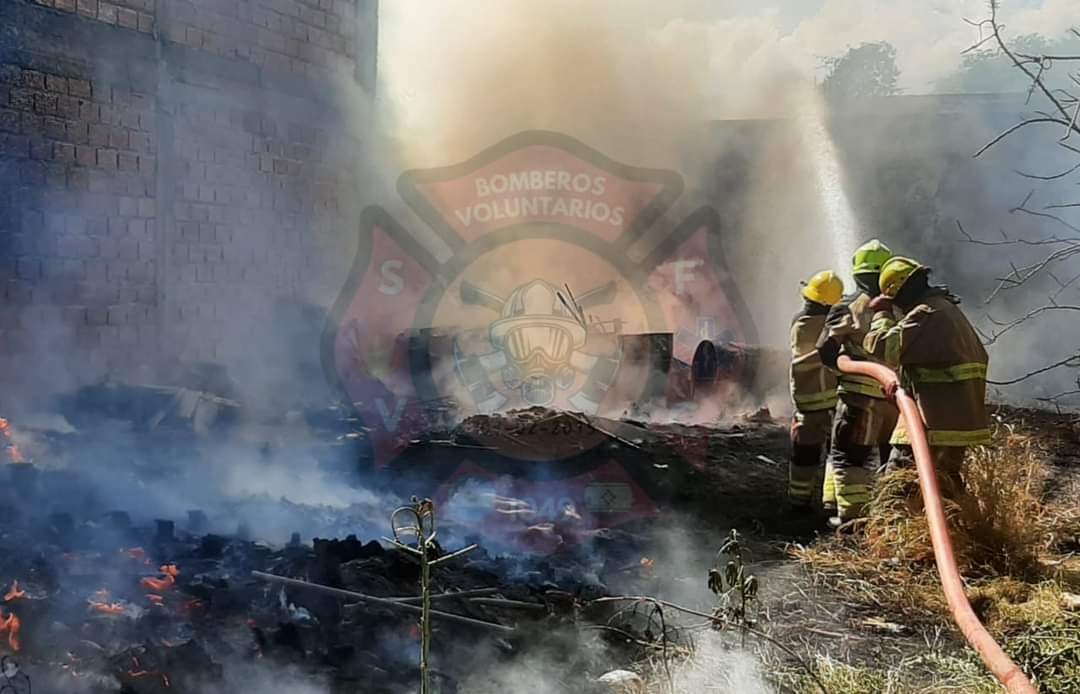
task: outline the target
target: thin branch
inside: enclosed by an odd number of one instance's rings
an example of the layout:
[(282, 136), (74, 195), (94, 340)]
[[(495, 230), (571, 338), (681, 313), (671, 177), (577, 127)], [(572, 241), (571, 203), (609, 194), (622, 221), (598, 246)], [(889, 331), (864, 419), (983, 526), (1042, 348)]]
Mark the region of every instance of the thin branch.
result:
[(1080, 353), (1065, 358), (1059, 361), (1031, 371), (1019, 377), (1003, 381), (987, 380), (988, 384), (999, 386), (1003, 386), (1014, 385), (1038, 375), (1051, 371), (1064, 366), (1071, 368), (1080, 367)]
[(1004, 335), (1021, 324), (1049, 311), (1071, 311), (1080, 312), (1080, 306), (1051, 304), (1039, 307), (1012, 321), (1006, 322), (1002, 322), (998, 321), (988, 314), (986, 316), (989, 321), (1002, 329), (994, 332), (986, 344), (993, 344)]
[(1045, 176), (1041, 175), (1027, 173), (1019, 170), (1013, 170), (1020, 176), (1031, 179), (1045, 181), (1055, 180), (1063, 178), (1080, 169), (1080, 163), (1077, 164), (1065, 171), (1058, 174), (1054, 174)]
[[(1002, 27), (997, 20), (998, 3), (993, 0), (990, 4), (991, 15), (990, 24), (1000, 49), (1015, 65), (1031, 79), (1034, 84), (1058, 110), (1061, 115), (1067, 119), (1070, 115), (1062, 104), (1046, 86), (1041, 79), (1042, 68), (1038, 76), (1034, 75), (1009, 48), (1003, 38), (1001, 32)], [(1071, 129), (1075, 129), (1080, 134), (1080, 130), (1075, 125), (1071, 126), (1065, 125)]]
[(1028, 126), (1041, 123), (1053, 123), (1068, 126), (1068, 122), (1060, 118), (1045, 116), (1044, 117), (1032, 118), (1025, 120), (1009, 128), (994, 138), (977, 151), (973, 156), (975, 159), (979, 157), (988, 150), (1012, 134), (1021, 129)]

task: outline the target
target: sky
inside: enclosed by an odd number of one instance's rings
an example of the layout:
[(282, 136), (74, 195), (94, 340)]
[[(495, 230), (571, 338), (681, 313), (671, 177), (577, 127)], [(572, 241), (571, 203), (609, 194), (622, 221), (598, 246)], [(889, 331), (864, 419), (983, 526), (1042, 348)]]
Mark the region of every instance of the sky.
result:
[[(497, 3), (472, 0), (397, 0), (380, 6), (380, 97), (404, 126), (428, 123), (439, 113), (439, 105), (465, 91), (462, 82), (474, 79), (471, 68), (479, 61), (500, 61), (508, 50), (532, 52), (538, 62), (559, 48), (549, 41), (539, 48), (532, 45), (532, 27), (550, 26), (552, 22), (588, 26), (591, 33), (604, 36), (629, 80), (637, 69), (656, 63), (707, 68), (712, 78), (710, 100), (722, 103), (732, 90), (751, 89), (761, 76), (783, 70), (820, 77), (821, 57), (834, 56), (864, 42), (887, 41), (897, 47), (901, 86), (908, 94), (933, 93), (937, 81), (957, 69), (962, 51), (978, 39), (978, 30), (963, 21), (987, 16), (987, 0), (668, 0), (662, 3), (649, 0), (543, 0), (503, 0)], [(1035, 32), (1053, 38), (1080, 24), (1080, 0), (1003, 0), (1000, 13), (1011, 37)], [(701, 113), (701, 118), (717, 117), (717, 113)]]

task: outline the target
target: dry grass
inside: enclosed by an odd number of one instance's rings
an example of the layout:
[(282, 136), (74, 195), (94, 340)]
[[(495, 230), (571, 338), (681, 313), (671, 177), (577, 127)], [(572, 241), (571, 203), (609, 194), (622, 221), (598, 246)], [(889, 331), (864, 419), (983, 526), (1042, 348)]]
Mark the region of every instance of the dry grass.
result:
[[(1047, 452), (1038, 438), (1003, 425), (993, 446), (972, 451), (962, 473), (967, 492), (951, 493), (945, 507), (961, 572), (970, 585), (969, 600), (988, 628), (1001, 639), (1007, 650), (1047, 693), (1080, 691), (1080, 614), (1065, 596), (1080, 587), (1080, 570), (1071, 555), (1080, 545), (1080, 513), (1074, 492), (1055, 483)], [(797, 548), (793, 554), (820, 580), (854, 604), (888, 612), (895, 619), (909, 623), (947, 621), (947, 613), (933, 561), (933, 555), (914, 471), (898, 471), (882, 478), (861, 528), (847, 537), (829, 537), (808, 548)], [(904, 679), (891, 670), (871, 671), (837, 663), (819, 663), (819, 671), (841, 692), (870, 691), (859, 682), (871, 682), (876, 691), (906, 692)], [(919, 691), (969, 691), (952, 688), (952, 678), (941, 676), (936, 685), (919, 687)], [(978, 663), (972, 660), (975, 674), (980, 672)]]
[[(967, 492), (952, 492), (945, 505), (957, 561), (966, 579), (981, 582), (1004, 578), (1030, 583), (1048, 577), (1045, 559), (1062, 539), (1075, 536), (1072, 528), (1080, 525), (1075, 507), (1065, 502), (1047, 503), (1045, 494), (1051, 473), (1046, 454), (1036, 438), (1007, 429), (999, 433), (995, 446), (972, 450), (962, 472)], [(898, 470), (879, 479), (876, 494), (858, 531), (847, 537), (829, 537), (810, 547), (795, 549), (795, 556), (817, 574), (835, 578), (836, 587), (857, 599), (873, 595), (875, 602), (901, 611), (918, 608), (940, 613), (943, 603), (933, 565), (933, 553), (914, 470)], [(863, 584), (853, 591), (852, 580)], [(996, 594), (992, 591), (985, 594), (989, 600)]]

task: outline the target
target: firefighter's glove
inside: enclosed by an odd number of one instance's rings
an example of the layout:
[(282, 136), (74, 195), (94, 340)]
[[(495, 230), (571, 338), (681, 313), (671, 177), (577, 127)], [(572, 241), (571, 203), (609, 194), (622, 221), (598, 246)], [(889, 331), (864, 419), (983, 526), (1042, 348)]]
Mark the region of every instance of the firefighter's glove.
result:
[(821, 360), (824, 365), (833, 369), (837, 369), (837, 362), (840, 355), (841, 345), (839, 341), (833, 337), (827, 337), (819, 341), (817, 348), (818, 353)]
[(879, 295), (869, 302), (869, 307), (876, 312), (886, 312), (891, 313), (894, 305), (893, 300), (883, 295)]
[(895, 401), (897, 393), (900, 388), (900, 381), (894, 376), (882, 386), (888, 400)]

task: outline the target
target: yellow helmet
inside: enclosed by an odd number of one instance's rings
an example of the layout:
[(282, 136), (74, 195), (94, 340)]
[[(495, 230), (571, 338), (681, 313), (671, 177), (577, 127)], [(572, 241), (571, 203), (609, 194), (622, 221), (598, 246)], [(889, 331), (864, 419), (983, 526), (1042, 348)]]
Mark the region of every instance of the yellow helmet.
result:
[(912, 259), (900, 256), (893, 256), (882, 266), (879, 278), (879, 285), (882, 295), (890, 299), (895, 299), (907, 280), (918, 270), (925, 267)]
[(813, 275), (807, 282), (803, 283), (802, 296), (806, 299), (821, 304), (830, 306), (839, 302), (843, 295), (844, 286), (841, 280), (832, 270), (824, 270)]
[(852, 264), (852, 274), (855, 275), (880, 272), (885, 262), (892, 257), (892, 252), (886, 245), (876, 239), (872, 239), (858, 248), (854, 254)]

